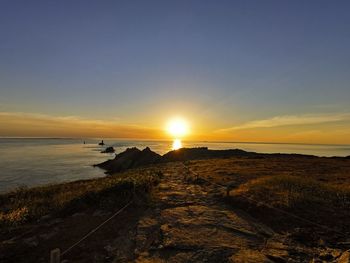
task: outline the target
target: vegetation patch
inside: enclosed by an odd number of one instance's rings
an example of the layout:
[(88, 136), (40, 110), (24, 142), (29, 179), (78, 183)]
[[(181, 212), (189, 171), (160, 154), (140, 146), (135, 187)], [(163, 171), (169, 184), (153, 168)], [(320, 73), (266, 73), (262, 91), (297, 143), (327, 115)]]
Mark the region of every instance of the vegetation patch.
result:
[(35, 221), (48, 214), (52, 214), (62, 216), (68, 215), (86, 209), (99, 207), (105, 209), (125, 204), (135, 197), (145, 200), (153, 186), (157, 184), (162, 174), (158, 169), (138, 169), (132, 170), (113, 176), (90, 180), (84, 180), (72, 182), (32, 188), (20, 188), (8, 193), (0, 195), (0, 228), (5, 228), (17, 226), (25, 223)]
[(275, 176), (259, 178), (242, 185), (234, 191), (234, 195), (244, 194), (256, 199), (261, 200), (278, 207), (292, 209), (305, 207), (318, 207), (320, 206), (335, 209), (350, 209), (350, 186), (335, 186), (320, 182), (314, 179), (296, 176), (283, 175), (281, 176)]
[[(239, 206), (269, 225), (276, 230), (291, 231), (289, 230), (304, 227), (315, 227), (310, 221), (317, 224), (325, 226), (326, 228), (317, 229), (327, 232), (327, 228), (332, 229), (345, 234), (350, 230), (347, 221), (350, 215), (350, 186), (332, 185), (309, 178), (297, 176), (283, 175), (264, 177), (253, 180), (241, 185), (230, 193), (228, 200), (231, 203)], [(288, 213), (297, 216), (297, 217), (288, 216)], [(296, 217), (307, 219), (303, 221)], [(285, 210), (286, 213), (280, 213)]]

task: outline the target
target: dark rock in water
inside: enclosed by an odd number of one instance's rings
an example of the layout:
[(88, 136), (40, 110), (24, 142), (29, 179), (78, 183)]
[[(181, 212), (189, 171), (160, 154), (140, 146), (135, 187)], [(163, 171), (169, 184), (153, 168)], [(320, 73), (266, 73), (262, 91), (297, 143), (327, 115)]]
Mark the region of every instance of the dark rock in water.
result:
[(104, 150), (100, 152), (103, 153), (114, 153), (115, 151), (116, 150), (112, 147), (108, 147)]
[(156, 163), (160, 161), (161, 156), (158, 154), (150, 150), (148, 147), (143, 150), (142, 151), (134, 147), (135, 148), (129, 148), (125, 151), (121, 153), (116, 155), (114, 159), (95, 165), (93, 165), (103, 169), (107, 170), (107, 173), (111, 174), (123, 171), (128, 169)]
[(101, 145), (101, 146), (105, 145), (103, 140), (97, 145)]

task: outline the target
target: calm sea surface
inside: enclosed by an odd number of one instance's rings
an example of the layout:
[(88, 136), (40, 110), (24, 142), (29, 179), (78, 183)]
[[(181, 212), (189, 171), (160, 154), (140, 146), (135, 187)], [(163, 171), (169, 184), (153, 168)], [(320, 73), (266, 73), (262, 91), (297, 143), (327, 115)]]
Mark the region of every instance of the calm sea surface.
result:
[[(85, 145), (81, 139), (18, 139), (0, 138), (0, 192), (6, 192), (20, 186), (33, 186), (54, 183), (101, 177), (105, 176), (103, 171), (98, 168), (93, 168), (92, 165), (113, 158), (115, 154), (103, 154), (99, 152), (105, 148), (97, 145), (98, 140), (91, 139), (87, 139)], [(244, 150), (268, 153), (296, 153), (309, 154), (321, 156), (345, 156), (350, 155), (350, 145), (315, 145), (293, 144), (268, 144), (246, 143), (190, 142), (183, 142), (182, 147), (191, 147), (206, 146), (212, 149), (230, 149), (239, 148)], [(109, 139), (111, 140), (105, 140), (106, 146), (112, 146), (116, 149), (117, 153), (124, 151), (127, 147), (134, 147), (143, 148), (147, 146), (162, 155), (172, 149), (172, 141), (141, 141), (119, 140)]]

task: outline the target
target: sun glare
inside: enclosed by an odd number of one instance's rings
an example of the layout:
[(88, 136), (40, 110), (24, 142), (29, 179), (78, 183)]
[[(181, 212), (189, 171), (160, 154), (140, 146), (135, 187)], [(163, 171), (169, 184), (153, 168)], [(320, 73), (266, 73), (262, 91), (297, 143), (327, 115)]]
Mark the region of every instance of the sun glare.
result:
[(188, 125), (186, 121), (180, 118), (175, 118), (177, 119), (173, 119), (168, 122), (167, 129), (168, 133), (172, 135), (173, 137), (177, 138), (182, 137), (188, 134)]
[(172, 150), (177, 150), (181, 148), (182, 148), (182, 143), (180, 139), (175, 139), (173, 142), (172, 146)]

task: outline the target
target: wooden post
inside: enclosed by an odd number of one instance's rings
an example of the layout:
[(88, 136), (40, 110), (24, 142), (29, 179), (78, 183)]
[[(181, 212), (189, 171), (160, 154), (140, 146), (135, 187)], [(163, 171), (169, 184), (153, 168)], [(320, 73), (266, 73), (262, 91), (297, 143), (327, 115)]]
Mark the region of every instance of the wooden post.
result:
[(58, 248), (51, 250), (50, 255), (50, 263), (60, 263), (60, 249)]

